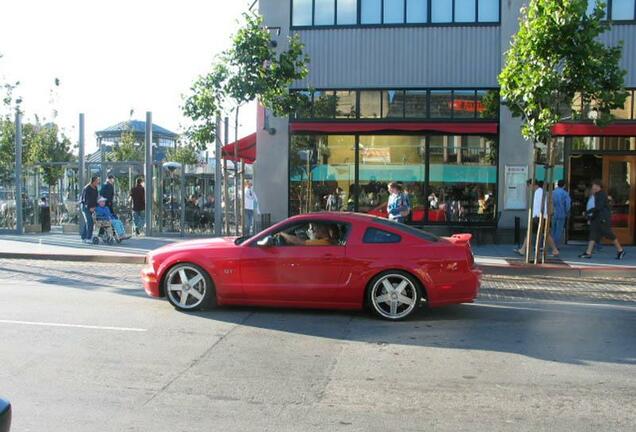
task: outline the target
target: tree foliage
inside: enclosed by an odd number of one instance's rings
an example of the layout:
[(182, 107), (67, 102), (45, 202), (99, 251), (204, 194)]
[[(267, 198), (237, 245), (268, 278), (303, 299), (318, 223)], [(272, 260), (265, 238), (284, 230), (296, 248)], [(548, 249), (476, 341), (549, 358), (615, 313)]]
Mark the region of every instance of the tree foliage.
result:
[(131, 129), (122, 132), (121, 139), (113, 145), (112, 151), (106, 155), (106, 160), (116, 162), (125, 161), (143, 161), (145, 156), (144, 153), (144, 145), (137, 143), (137, 139), (135, 134)]
[(219, 55), (209, 73), (197, 79), (191, 89), (191, 94), (185, 101), (184, 114), (192, 120), (193, 124), (187, 131), (188, 138), (201, 149), (215, 140), (215, 116), (232, 111), (238, 116), (239, 107), (248, 102), (256, 100), (277, 116), (287, 115), (295, 111), (299, 104), (306, 102), (306, 95), (288, 91), (293, 82), (307, 76), (309, 59), (303, 52), (303, 45), (298, 35), (294, 35), (288, 38), (288, 47), (283, 50), (277, 50), (270, 33), (263, 25), (263, 18), (251, 12), (243, 14), (243, 23), (233, 37), (231, 48)]
[[(552, 127), (562, 119), (560, 107), (572, 107), (572, 101), (577, 93), (582, 95), (585, 107), (593, 101), (600, 114), (599, 123), (612, 121), (610, 111), (623, 106), (627, 94), (624, 88), (623, 80), (626, 73), (619, 65), (623, 46), (607, 47), (597, 37), (609, 29), (610, 23), (603, 19), (605, 5), (599, 2), (591, 14), (587, 14), (587, 0), (530, 0), (530, 4), (522, 9), (519, 32), (513, 37), (511, 48), (506, 54), (505, 66), (499, 77), (502, 97), (513, 115), (523, 120), (522, 134), (526, 139), (544, 143), (550, 140)], [(575, 115), (585, 118), (580, 112)]]
[(199, 162), (198, 152), (195, 146), (191, 144), (181, 144), (174, 148), (170, 148), (167, 153), (166, 158), (167, 160), (181, 163), (183, 165), (193, 165)]

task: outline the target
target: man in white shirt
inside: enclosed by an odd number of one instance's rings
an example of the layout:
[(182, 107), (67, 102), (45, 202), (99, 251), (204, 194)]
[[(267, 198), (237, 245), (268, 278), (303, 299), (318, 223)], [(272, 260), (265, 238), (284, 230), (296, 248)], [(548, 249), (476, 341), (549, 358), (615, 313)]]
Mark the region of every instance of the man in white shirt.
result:
[(253, 189), (253, 183), (249, 180), (245, 180), (244, 196), (245, 220), (244, 234), (249, 236), (253, 235), (254, 225), (254, 212), (258, 210), (258, 202), (257, 197)]
[[(543, 189), (543, 181), (536, 181), (534, 185), (533, 204), (532, 208), (533, 224), (533, 230), (537, 231), (539, 219), (541, 215), (541, 202), (542, 204), (544, 190)], [(552, 249), (552, 256), (557, 257), (559, 256), (559, 251), (556, 246), (548, 226), (548, 233), (546, 241), (547, 245)], [(515, 252), (520, 255), (525, 256), (528, 238), (526, 237), (523, 244), (520, 249), (515, 249)], [(544, 219), (543, 224), (547, 223), (547, 196), (543, 208), (543, 217)], [(527, 185), (531, 185), (531, 181), (529, 180)]]

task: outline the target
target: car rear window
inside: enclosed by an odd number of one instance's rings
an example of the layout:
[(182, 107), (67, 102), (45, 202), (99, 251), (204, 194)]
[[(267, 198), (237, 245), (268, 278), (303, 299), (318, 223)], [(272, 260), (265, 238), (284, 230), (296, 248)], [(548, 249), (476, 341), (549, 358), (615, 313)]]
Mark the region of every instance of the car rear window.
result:
[(367, 228), (363, 238), (363, 243), (383, 244), (388, 243), (398, 243), (401, 241), (401, 237), (399, 235), (386, 231), (375, 228)]
[(394, 229), (431, 242), (435, 242), (439, 241), (439, 237), (429, 232), (418, 229), (411, 226), (381, 218), (374, 218), (374, 222), (390, 227)]

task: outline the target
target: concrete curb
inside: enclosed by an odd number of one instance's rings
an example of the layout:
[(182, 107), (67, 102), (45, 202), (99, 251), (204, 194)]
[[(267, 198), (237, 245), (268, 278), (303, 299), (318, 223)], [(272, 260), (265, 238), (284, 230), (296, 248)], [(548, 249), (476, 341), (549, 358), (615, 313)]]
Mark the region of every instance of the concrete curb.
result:
[(506, 276), (523, 276), (528, 277), (539, 276), (543, 277), (547, 276), (554, 277), (571, 277), (575, 278), (582, 277), (611, 278), (632, 278), (636, 279), (636, 268), (632, 267), (571, 267), (548, 265), (523, 265), (509, 266), (487, 265), (477, 265), (483, 271), (485, 276), (489, 275)]
[(138, 264), (144, 264), (146, 260), (145, 256), (125, 255), (94, 255), (60, 254), (26, 253), (12, 253), (0, 252), (0, 259), (14, 259), (37, 260), (65, 261), (68, 262), (84, 262), (107, 263)]

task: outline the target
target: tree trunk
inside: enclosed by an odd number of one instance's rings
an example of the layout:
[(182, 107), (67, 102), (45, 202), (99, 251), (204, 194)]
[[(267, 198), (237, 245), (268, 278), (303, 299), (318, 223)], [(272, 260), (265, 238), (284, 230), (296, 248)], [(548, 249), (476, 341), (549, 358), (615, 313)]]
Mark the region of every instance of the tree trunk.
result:
[(539, 217), (539, 221), (536, 240), (536, 245), (534, 253), (534, 264), (539, 264), (539, 254), (541, 250), (541, 246), (543, 245), (543, 253), (545, 253), (545, 245), (543, 241), (544, 235), (546, 228), (545, 210), (546, 204), (546, 190), (548, 177), (547, 176), (547, 171), (549, 164), (551, 156), (551, 140), (548, 140), (547, 144), (547, 148), (546, 163), (544, 166), (544, 183), (542, 197), (540, 206)]
[(543, 244), (542, 263), (545, 263), (546, 257), (546, 243), (550, 232), (550, 228), (552, 211), (552, 193), (554, 189), (554, 167), (556, 151), (556, 146), (553, 138), (551, 138), (548, 143), (548, 164), (546, 168), (546, 183), (544, 189), (544, 193), (547, 193), (547, 208), (545, 230), (543, 238)]
[(536, 180), (536, 170), (535, 166), (536, 154), (536, 143), (537, 142), (533, 143), (533, 148), (531, 166), (531, 181), (528, 204), (528, 219), (526, 239), (525, 244), (526, 244), (525, 255), (525, 263), (528, 264), (530, 263), (530, 253), (532, 242), (532, 235), (533, 209), (534, 187)]

